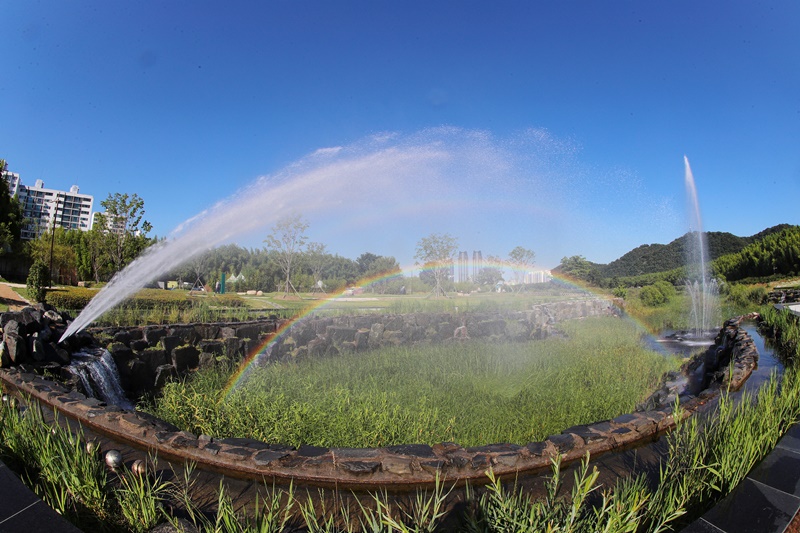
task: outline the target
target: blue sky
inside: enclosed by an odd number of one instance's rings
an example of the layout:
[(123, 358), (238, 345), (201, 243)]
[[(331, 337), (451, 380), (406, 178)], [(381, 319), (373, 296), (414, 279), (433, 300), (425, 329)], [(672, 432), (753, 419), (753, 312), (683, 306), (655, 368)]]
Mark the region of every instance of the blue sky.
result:
[[(66, 189), (74, 183), (98, 202), (114, 191), (141, 195), (156, 235), (167, 236), (184, 221), (256, 182), (259, 196), (250, 208), (236, 212), (237, 197), (225, 203), (233, 214), (249, 220), (247, 233), (229, 232), (235, 217), (218, 230), (244, 246), (261, 246), (276, 215), (296, 210), (308, 218), (310, 240), (325, 242), (329, 251), (354, 258), (365, 250), (412, 262), (416, 240), (436, 230), (456, 235), (462, 248), (504, 257), (517, 244), (535, 250), (539, 267), (555, 267), (562, 256), (580, 254), (595, 262), (611, 261), (641, 243), (667, 243), (687, 231), (683, 155), (688, 155), (696, 179), (705, 229), (748, 236), (777, 223), (800, 223), (800, 211), (792, 200), (800, 197), (800, 6), (797, 2), (466, 2), (208, 2), (200, 1), (80, 2), (10, 0), (0, 4), (3, 37), (0, 41), (0, 154), (28, 185), (41, 178), (48, 187)], [(431, 147), (441, 147), (444, 163), (427, 173)], [(291, 193), (278, 187), (303, 184)]]

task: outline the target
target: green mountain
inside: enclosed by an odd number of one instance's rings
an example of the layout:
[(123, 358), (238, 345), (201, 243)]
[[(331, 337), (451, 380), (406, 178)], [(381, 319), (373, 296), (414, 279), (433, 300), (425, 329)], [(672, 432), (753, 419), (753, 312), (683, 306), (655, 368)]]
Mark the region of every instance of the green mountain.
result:
[[(683, 266), (686, 261), (686, 248), (691, 239), (696, 238), (692, 233), (688, 233), (667, 244), (652, 244), (640, 246), (623, 255), (618, 259), (606, 265), (599, 264), (595, 266), (595, 275), (599, 278), (606, 278), (634, 276), (668, 271)], [(708, 260), (712, 261), (724, 255), (738, 253), (747, 246), (762, 239), (767, 236), (791, 227), (789, 224), (780, 224), (748, 237), (741, 237), (725, 232), (706, 232), (709, 254)]]

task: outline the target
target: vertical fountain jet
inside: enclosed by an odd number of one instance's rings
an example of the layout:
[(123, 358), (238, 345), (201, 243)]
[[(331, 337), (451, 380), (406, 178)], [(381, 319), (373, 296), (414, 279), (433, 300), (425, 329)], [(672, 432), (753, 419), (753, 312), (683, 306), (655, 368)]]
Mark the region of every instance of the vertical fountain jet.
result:
[(687, 276), (686, 288), (691, 298), (691, 317), (690, 327), (692, 334), (696, 337), (703, 336), (718, 325), (717, 281), (713, 279), (708, 271), (708, 260), (707, 241), (703, 229), (696, 186), (688, 158), (684, 155), (685, 169), (685, 182), (687, 197), (690, 232), (686, 247)]

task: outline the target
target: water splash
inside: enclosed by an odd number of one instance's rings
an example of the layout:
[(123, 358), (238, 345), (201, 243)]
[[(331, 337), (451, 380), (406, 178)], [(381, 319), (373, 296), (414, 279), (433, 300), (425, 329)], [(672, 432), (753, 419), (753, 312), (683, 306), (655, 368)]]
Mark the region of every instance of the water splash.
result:
[(706, 236), (703, 229), (698, 197), (695, 182), (688, 158), (684, 155), (685, 169), (685, 185), (687, 194), (690, 234), (687, 240), (686, 252), (687, 274), (686, 289), (691, 299), (690, 322), (691, 333), (697, 338), (705, 335), (719, 324), (718, 286), (717, 281), (711, 277), (708, 267), (708, 249)]
[(88, 395), (102, 400), (111, 405), (116, 405), (124, 409), (133, 410), (134, 406), (128, 399), (120, 384), (119, 376), (116, 365), (109, 351), (104, 349), (99, 356), (95, 353), (81, 352), (73, 353), (71, 365), (74, 369)]
[(511, 225), (528, 227), (535, 216), (542, 225), (547, 218), (560, 217), (558, 194), (567, 189), (553, 177), (559, 168), (564, 176), (572, 174), (564, 169), (571, 150), (542, 130), (531, 130), (500, 142), (485, 132), (444, 127), (424, 131), (410, 136), (377, 135), (349, 146), (320, 149), (273, 175), (263, 177), (224, 200), (179, 225), (166, 240), (150, 248), (111, 280), (70, 325), (62, 337), (62, 341), (82, 329), (148, 283), (212, 248), (271, 226), (283, 217), (299, 213), (306, 217), (324, 217), (328, 233), (362, 232), (364, 227), (380, 228), (382, 241), (396, 243), (410, 237), (414, 240), (433, 230), (478, 234), (502, 230), (486, 227), (486, 220), (505, 222), (505, 232)]

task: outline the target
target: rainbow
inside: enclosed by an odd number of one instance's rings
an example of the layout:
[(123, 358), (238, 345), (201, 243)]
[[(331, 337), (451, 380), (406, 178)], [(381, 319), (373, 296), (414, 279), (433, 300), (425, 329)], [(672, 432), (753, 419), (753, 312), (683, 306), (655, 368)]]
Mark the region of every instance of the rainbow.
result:
[[(323, 309), (350, 295), (350, 289), (346, 289), (341, 292), (320, 300), (310, 300), (314, 303), (294, 317), (286, 320), (270, 335), (261, 343), (252, 349), (241, 362), (238, 368), (229, 378), (220, 395), (220, 401), (224, 401), (246, 378), (261, 355), (268, 353), (270, 349), (284, 337), (291, 328)], [(432, 271), (438, 268), (445, 267), (449, 268), (451, 263), (429, 263), (424, 266), (414, 265), (387, 272), (380, 273), (372, 276), (361, 278), (355, 286), (361, 287), (367, 287), (416, 272)], [(556, 272), (552, 277), (568, 287), (586, 292), (601, 298), (608, 298), (607, 294), (581, 280)], [(494, 259), (482, 262), (483, 268), (494, 268), (523, 275), (531, 269), (506, 261)], [(625, 315), (627, 319), (635, 323), (644, 334), (654, 338), (653, 333), (638, 319)]]

